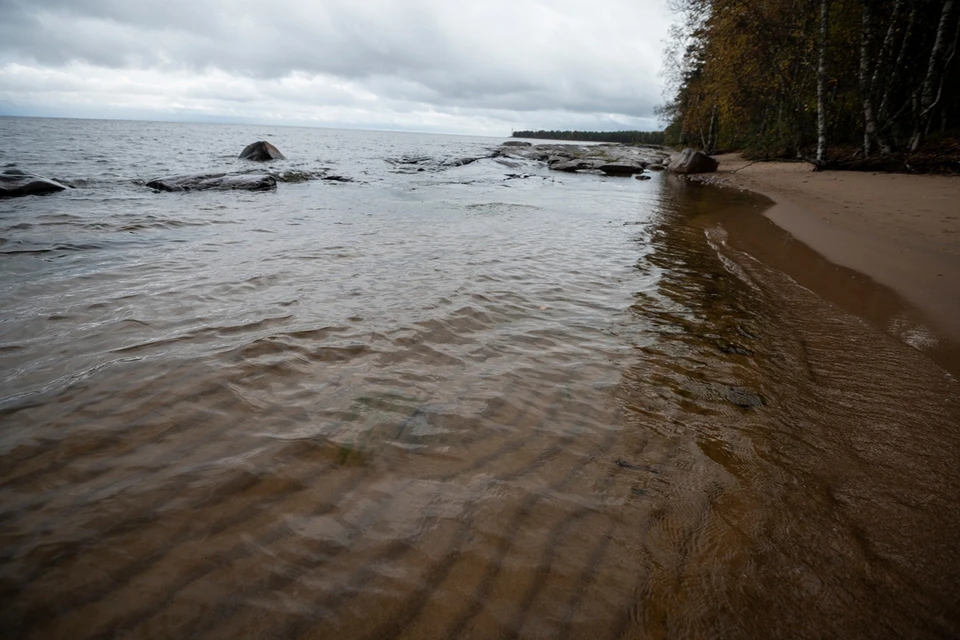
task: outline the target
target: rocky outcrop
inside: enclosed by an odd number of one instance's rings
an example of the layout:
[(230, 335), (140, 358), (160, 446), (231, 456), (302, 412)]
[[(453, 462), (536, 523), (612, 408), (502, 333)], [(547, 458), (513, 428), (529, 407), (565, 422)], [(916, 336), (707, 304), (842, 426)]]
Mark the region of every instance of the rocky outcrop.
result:
[(714, 172), (718, 167), (718, 162), (713, 158), (702, 152), (687, 148), (674, 160), (670, 164), (668, 168), (671, 172), (683, 174), (693, 174)]
[(160, 191), (171, 192), (179, 192), (209, 190), (234, 190), (263, 191), (275, 189), (277, 184), (277, 179), (269, 175), (237, 174), (208, 174), (204, 175), (186, 175), (154, 180), (146, 183), (147, 187)]
[(259, 141), (251, 144), (244, 148), (238, 158), (255, 161), (283, 160), (285, 157), (277, 148), (270, 143), (265, 141)]
[(617, 144), (580, 145), (576, 144), (542, 144), (527, 146), (510, 145), (505, 143), (498, 148), (496, 155), (502, 158), (529, 160), (546, 163), (549, 169), (556, 171), (627, 177), (642, 173), (649, 164), (662, 162), (666, 156), (661, 148), (645, 147)]
[(532, 146), (532, 143), (524, 141), (506, 141), (500, 146), (511, 147), (528, 147)]
[(0, 198), (17, 197), (32, 195), (40, 195), (63, 191), (68, 187), (56, 181), (14, 168), (9, 168), (0, 172)]

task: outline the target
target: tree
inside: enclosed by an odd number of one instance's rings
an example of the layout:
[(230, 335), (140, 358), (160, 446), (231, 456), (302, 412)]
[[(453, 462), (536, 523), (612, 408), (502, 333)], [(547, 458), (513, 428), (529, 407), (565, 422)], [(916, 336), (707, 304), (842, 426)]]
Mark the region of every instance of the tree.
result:
[(825, 163), (827, 135), (826, 130), (826, 63), (827, 49), (829, 4), (829, 0), (821, 0), (819, 55), (817, 82), (818, 114), (818, 140), (816, 160), (817, 167), (822, 167)]

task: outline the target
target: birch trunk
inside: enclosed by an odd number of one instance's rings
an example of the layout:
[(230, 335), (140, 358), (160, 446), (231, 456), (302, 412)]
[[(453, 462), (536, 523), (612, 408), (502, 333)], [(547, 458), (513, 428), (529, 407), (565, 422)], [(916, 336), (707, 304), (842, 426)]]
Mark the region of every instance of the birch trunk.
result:
[(826, 50), (828, 31), (828, 0), (821, 0), (819, 59), (817, 78), (818, 114), (818, 141), (816, 159), (817, 168), (824, 166), (827, 140), (826, 133)]
[(916, 17), (916, 7), (913, 3), (908, 19), (902, 40), (899, 53), (893, 67), (891, 76), (886, 83), (880, 105), (879, 112), (881, 118), (885, 118), (888, 112), (889, 100), (892, 90), (898, 83), (901, 70), (903, 69), (906, 56)]
[(915, 125), (915, 129), (910, 147), (910, 151), (916, 151), (922, 142), (929, 122), (932, 109), (936, 106), (934, 90), (940, 85), (939, 76), (942, 72), (940, 68), (940, 58), (943, 50), (947, 27), (954, 4), (954, 0), (945, 0), (942, 11), (922, 88), (919, 106), (919, 112)]
[(871, 0), (864, 0), (862, 11), (861, 46), (860, 69), (860, 88), (862, 99), (864, 122), (864, 136), (863, 149), (865, 157), (869, 157), (873, 150), (874, 143), (877, 138), (877, 130), (875, 113), (872, 98), (872, 90), (871, 81), (872, 77), (870, 51), (873, 40), (874, 21)]

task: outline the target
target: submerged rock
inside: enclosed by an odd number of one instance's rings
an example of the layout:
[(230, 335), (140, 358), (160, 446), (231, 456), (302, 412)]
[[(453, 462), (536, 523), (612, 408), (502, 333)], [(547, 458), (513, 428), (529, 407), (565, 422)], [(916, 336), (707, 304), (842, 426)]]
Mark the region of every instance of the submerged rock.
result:
[(512, 147), (528, 147), (532, 146), (532, 143), (524, 141), (510, 141), (502, 142), (501, 146)]
[(748, 388), (731, 386), (723, 390), (723, 395), (727, 401), (739, 407), (746, 409), (751, 409), (760, 407), (766, 404), (762, 396), (756, 392)]
[(145, 185), (158, 191), (173, 192), (208, 190), (237, 190), (260, 191), (275, 189), (277, 184), (277, 179), (269, 175), (251, 175), (208, 174), (204, 175), (188, 175), (152, 180)]
[(67, 189), (67, 186), (53, 180), (15, 168), (8, 168), (0, 172), (0, 198), (47, 194), (61, 191)]
[(275, 146), (268, 142), (264, 141), (259, 141), (251, 144), (244, 148), (238, 158), (255, 161), (283, 160), (285, 157)]
[(668, 166), (669, 170), (676, 173), (687, 174), (707, 173), (716, 171), (718, 167), (718, 162), (713, 158), (702, 152), (687, 148)]

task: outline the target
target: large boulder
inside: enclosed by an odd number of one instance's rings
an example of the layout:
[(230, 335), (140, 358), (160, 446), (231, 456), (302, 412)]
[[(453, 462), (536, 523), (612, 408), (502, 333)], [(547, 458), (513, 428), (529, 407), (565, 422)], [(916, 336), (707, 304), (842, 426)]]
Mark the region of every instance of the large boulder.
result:
[(285, 157), (277, 148), (270, 143), (265, 141), (259, 141), (251, 144), (244, 148), (238, 158), (255, 161), (283, 160)]
[(221, 174), (207, 174), (205, 175), (186, 175), (154, 180), (146, 183), (147, 187), (160, 191), (173, 192), (180, 192), (204, 190), (237, 190), (260, 191), (275, 189), (278, 181), (273, 176), (246, 174), (237, 175)]
[(47, 194), (62, 191), (69, 187), (53, 180), (15, 168), (9, 168), (0, 172), (0, 198)]
[(713, 158), (702, 152), (687, 148), (668, 166), (670, 171), (677, 173), (686, 174), (707, 173), (716, 171), (718, 167), (718, 162)]

